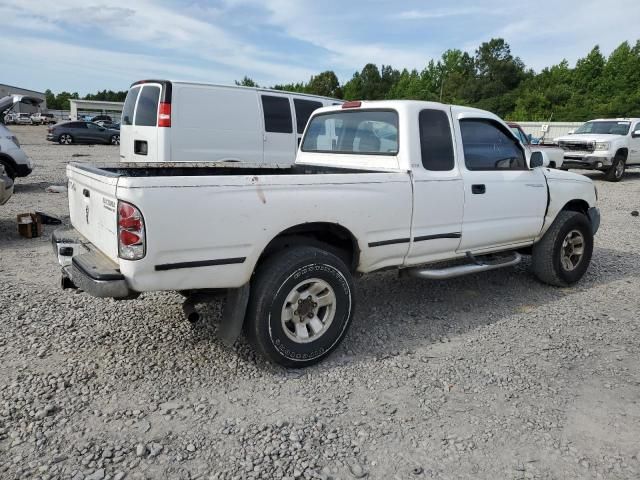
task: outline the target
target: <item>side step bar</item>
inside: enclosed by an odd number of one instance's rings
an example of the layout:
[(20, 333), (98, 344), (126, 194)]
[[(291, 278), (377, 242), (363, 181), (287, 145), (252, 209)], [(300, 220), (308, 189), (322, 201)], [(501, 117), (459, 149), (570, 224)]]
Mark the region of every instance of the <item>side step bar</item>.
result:
[(402, 271), (402, 274), (417, 278), (439, 280), (453, 278), (470, 274), (488, 271), (516, 265), (521, 262), (522, 257), (519, 253), (515, 252), (509, 256), (496, 261), (490, 262), (477, 261), (477, 263), (463, 265), (459, 265), (446, 268), (436, 269), (431, 269), (419, 267), (417, 268), (410, 268)]

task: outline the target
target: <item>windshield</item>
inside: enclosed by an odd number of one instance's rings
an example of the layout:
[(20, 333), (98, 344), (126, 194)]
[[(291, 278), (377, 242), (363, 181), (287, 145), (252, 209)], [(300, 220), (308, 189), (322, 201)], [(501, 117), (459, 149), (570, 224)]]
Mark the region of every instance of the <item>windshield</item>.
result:
[(592, 121), (584, 124), (577, 129), (574, 133), (577, 134), (601, 134), (624, 135), (628, 133), (630, 126), (630, 122), (624, 121)]
[(320, 114), (311, 119), (302, 146), (302, 151), (310, 152), (383, 155), (396, 155), (398, 151), (398, 112), (387, 110), (359, 110), (355, 111), (343, 111)]

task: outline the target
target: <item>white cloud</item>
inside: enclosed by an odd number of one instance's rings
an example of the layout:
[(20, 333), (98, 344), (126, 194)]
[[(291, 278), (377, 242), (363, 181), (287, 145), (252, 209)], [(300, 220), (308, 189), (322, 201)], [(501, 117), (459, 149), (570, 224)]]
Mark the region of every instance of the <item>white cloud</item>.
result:
[(437, 19), (449, 17), (465, 16), (488, 12), (485, 10), (479, 8), (471, 7), (469, 8), (437, 9), (423, 10), (407, 10), (394, 15), (395, 18), (403, 20), (422, 20)]

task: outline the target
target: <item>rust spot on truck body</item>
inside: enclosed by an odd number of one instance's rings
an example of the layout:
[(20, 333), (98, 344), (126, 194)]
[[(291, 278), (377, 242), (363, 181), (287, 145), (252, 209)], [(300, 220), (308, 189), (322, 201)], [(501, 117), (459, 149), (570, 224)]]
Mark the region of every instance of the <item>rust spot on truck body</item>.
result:
[(263, 204), (266, 204), (266, 197), (263, 190), (259, 183), (259, 178), (258, 176), (254, 176), (251, 180), (253, 184), (255, 184), (256, 188), (256, 192), (258, 196), (258, 197)]

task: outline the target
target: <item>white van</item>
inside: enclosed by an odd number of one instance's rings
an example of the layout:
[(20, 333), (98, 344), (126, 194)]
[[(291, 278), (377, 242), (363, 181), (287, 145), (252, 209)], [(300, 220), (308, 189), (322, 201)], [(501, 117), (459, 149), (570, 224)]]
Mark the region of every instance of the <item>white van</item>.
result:
[(120, 156), (122, 162), (207, 162), (234, 161), (262, 164), (293, 164), (301, 137), (311, 113), (321, 107), (344, 103), (338, 99), (266, 89), (160, 80), (142, 80), (131, 85), (123, 107), (120, 134)]

